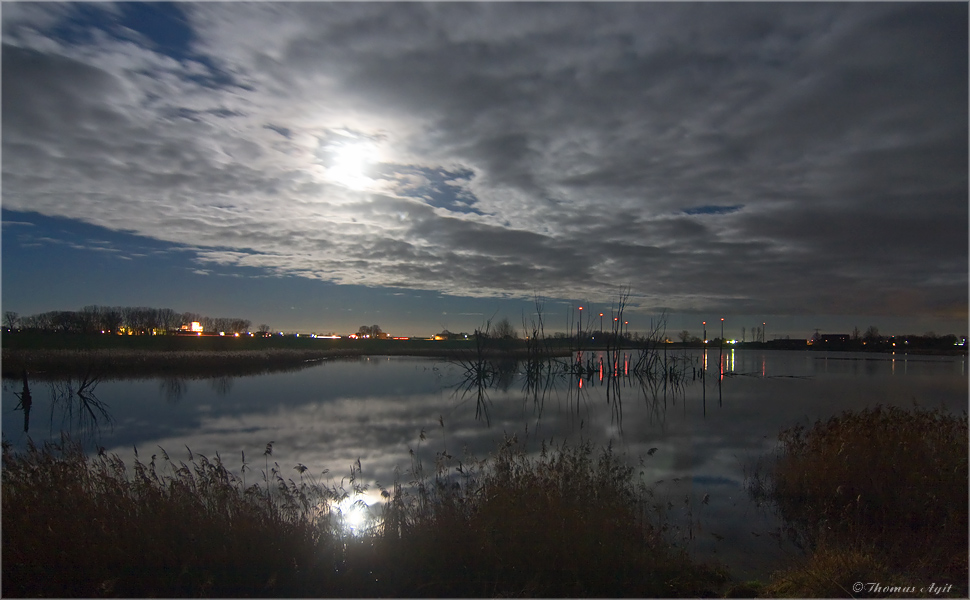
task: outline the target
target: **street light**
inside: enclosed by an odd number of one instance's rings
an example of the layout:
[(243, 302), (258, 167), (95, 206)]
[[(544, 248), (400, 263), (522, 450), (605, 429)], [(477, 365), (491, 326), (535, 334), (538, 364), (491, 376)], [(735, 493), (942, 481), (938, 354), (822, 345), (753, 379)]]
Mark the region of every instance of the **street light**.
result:
[(603, 321), (604, 313), (600, 312), (599, 315), (601, 319), (601, 326), (600, 331), (602, 334), (603, 330)]
[(707, 341), (706, 326), (706, 321), (702, 321), (703, 326), (703, 336), (704, 342), (706, 345)]
[(766, 324), (767, 323), (763, 322), (762, 335), (762, 343), (765, 343), (766, 338), (765, 329)]
[(725, 319), (721, 317), (721, 333), (720, 344), (723, 345), (724, 339), (724, 323)]

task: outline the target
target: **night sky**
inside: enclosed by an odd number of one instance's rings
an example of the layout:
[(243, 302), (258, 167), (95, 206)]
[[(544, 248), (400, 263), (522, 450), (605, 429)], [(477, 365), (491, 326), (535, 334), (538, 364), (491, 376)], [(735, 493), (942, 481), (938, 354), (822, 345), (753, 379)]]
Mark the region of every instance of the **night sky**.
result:
[(349, 333), (374, 322), (396, 336), (472, 330), (492, 318), (529, 316), (534, 293), (544, 297), (547, 332), (566, 329), (570, 311), (581, 304), (598, 317), (624, 289), (630, 290), (629, 328), (642, 331), (665, 310), (670, 334), (724, 319), (728, 338), (767, 321), (768, 337), (809, 337), (815, 328), (843, 334), (875, 324), (882, 333), (967, 333), (968, 304), (968, 3), (475, 3), (292, 3), (65, 4), (16, 2), (2, 5), (2, 306), (25, 315), (92, 304), (165, 307), (220, 317), (240, 317), (281, 330)]

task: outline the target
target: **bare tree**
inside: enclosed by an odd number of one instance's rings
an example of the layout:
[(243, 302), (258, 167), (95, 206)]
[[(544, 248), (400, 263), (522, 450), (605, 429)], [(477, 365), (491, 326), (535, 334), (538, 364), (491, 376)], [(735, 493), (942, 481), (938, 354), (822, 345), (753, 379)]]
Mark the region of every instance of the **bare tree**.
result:
[(118, 329), (122, 326), (122, 309), (119, 307), (101, 307), (100, 316), (100, 323), (101, 329), (107, 333), (116, 333)]
[(492, 332), (491, 336), (498, 339), (503, 339), (508, 340), (517, 338), (517, 332), (510, 321), (507, 317), (503, 317), (498, 323), (496, 323)]
[(167, 333), (171, 333), (177, 330), (181, 324), (181, 314), (176, 312), (172, 309), (168, 308), (158, 309), (158, 325)]
[(247, 333), (251, 326), (251, 321), (244, 319), (239, 318), (231, 319), (230, 330), (234, 333)]
[(375, 324), (374, 325), (368, 326), (364, 325), (359, 328), (357, 333), (361, 337), (368, 337), (376, 339), (381, 338), (385, 338), (388, 336), (383, 331), (379, 325)]
[(14, 311), (4, 311), (4, 324), (7, 329), (12, 330), (16, 328), (20, 321), (18, 313)]
[(80, 328), (83, 333), (94, 333), (101, 330), (101, 310), (99, 306), (95, 305), (89, 305), (82, 308), (77, 314), (77, 318)]

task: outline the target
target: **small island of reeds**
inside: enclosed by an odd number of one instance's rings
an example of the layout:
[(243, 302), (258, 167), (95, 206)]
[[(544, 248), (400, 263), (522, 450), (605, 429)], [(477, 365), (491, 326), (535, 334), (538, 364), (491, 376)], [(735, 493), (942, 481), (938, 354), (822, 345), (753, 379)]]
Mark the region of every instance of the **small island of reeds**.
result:
[(878, 407), (846, 413), (816, 423), (811, 427), (797, 426), (781, 432), (779, 452), (767, 469), (748, 484), (755, 497), (770, 502), (788, 524), (788, 533), (806, 549), (806, 561), (774, 575), (764, 592), (767, 596), (808, 597), (968, 597), (968, 413), (957, 415), (939, 409)]

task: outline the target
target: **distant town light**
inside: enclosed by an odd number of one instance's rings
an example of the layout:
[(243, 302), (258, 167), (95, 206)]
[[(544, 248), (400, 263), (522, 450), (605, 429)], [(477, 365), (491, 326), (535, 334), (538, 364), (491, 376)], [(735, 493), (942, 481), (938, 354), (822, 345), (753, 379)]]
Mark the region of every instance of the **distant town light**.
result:
[(184, 325), (179, 328), (183, 331), (186, 331), (192, 333), (198, 333), (203, 331), (203, 328), (200, 322), (194, 321), (188, 325)]

